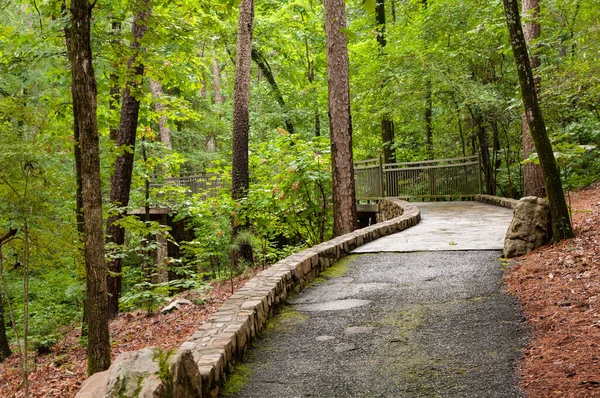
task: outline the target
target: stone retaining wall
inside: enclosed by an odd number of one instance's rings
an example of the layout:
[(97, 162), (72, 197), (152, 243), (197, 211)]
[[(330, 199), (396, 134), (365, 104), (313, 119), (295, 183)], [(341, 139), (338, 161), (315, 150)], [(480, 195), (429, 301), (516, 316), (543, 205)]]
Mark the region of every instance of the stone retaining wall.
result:
[(490, 195), (485, 195), (479, 194), (474, 196), (474, 200), (484, 203), (501, 207), (504, 207), (509, 209), (513, 209), (519, 202), (519, 200), (501, 197)]
[(264, 329), (267, 319), (273, 316), (278, 308), (289, 296), (299, 292), (321, 272), (359, 246), (379, 238), (415, 226), (420, 220), (420, 213), (416, 206), (396, 199), (382, 199), (380, 203), (379, 223), (336, 238), (292, 255), (266, 269), (250, 280), (227, 300), (214, 315), (210, 318), (176, 351), (167, 353), (152, 347), (137, 351), (121, 354), (107, 371), (96, 374), (86, 380), (76, 397), (171, 397), (183, 398), (190, 397), (217, 397), (220, 389), (237, 361), (241, 359), (258, 333)]

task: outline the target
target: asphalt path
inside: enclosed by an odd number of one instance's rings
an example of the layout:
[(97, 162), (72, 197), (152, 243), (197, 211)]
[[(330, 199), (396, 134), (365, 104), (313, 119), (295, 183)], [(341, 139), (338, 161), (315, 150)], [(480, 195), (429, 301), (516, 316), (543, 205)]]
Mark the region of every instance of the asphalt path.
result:
[(254, 398), (339, 397), (521, 397), (515, 365), (526, 340), (526, 332), (519, 309), (513, 299), (503, 294), (501, 251), (485, 250), (420, 251), (397, 253), (389, 252), (351, 255), (334, 266), (321, 278), (294, 298), (269, 324), (266, 331), (257, 341), (225, 385), (223, 396)]

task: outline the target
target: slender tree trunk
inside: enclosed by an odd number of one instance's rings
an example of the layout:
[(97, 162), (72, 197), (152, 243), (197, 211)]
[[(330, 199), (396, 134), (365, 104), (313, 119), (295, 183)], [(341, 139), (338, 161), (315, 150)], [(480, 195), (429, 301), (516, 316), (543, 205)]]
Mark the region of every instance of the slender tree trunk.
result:
[(489, 150), (489, 144), (488, 135), (482, 117), (478, 115), (474, 115), (473, 120), (476, 130), (476, 134), (479, 145), (479, 152), (481, 157), (481, 161), (485, 179), (486, 193), (490, 195), (495, 195), (495, 183), (491, 163), (491, 158)]
[[(119, 65), (120, 61), (117, 60), (113, 65), (114, 71), (110, 74), (109, 78), (110, 84), (110, 91), (109, 108), (112, 112), (116, 112), (118, 108), (120, 100), (120, 94), (119, 81), (118, 76), (116, 71), (119, 69)], [(117, 21), (112, 21), (112, 33), (114, 36), (111, 40), (111, 44), (116, 47), (119, 47), (121, 43), (120, 42), (119, 37), (121, 30), (121, 23)], [(118, 129), (116, 126), (111, 124), (110, 131), (110, 138), (116, 143), (118, 136)]]
[(281, 90), (276, 82), (270, 67), (268, 63), (261, 53), (257, 49), (253, 48), (251, 53), (252, 59), (257, 65), (271, 87), (277, 101), (285, 115), (284, 116), (286, 129), (290, 134), (294, 134), (294, 128), (292, 123), (286, 111), (286, 105), (281, 93)]
[(425, 109), (424, 113), (425, 127), (427, 157), (427, 160), (434, 160), (433, 134), (432, 123), (432, 97), (431, 80), (428, 79), (426, 83), (425, 90)]
[[(435, 156), (434, 153), (433, 138), (432, 115), (432, 106), (433, 108), (432, 99), (432, 85), (431, 78), (427, 76), (425, 84), (425, 90), (424, 97), (425, 107), (424, 114), (425, 130), (426, 142), (427, 160), (433, 160)], [(423, 8), (426, 11), (428, 7), (428, 3), (427, 0), (422, 0)], [(426, 37), (424, 37), (426, 47), (428, 46)]]
[[(544, 178), (541, 165), (533, 163), (528, 163), (524, 164), (523, 179), (524, 196), (532, 196), (545, 197)], [(528, 19), (523, 28), (525, 40), (529, 44), (540, 37), (541, 31), (541, 25), (536, 21), (539, 16), (540, 7), (539, 6), (539, 0), (522, 0), (523, 15)], [(532, 138), (528, 127), (526, 114), (522, 113), (522, 135), (523, 157), (525, 159), (529, 158), (530, 154), (535, 150)], [(531, 69), (537, 68), (542, 64), (539, 55), (534, 55), (530, 57)], [(534, 79), (538, 96), (540, 92), (541, 79), (539, 76)]]
[[(140, 11), (134, 18), (132, 29), (133, 39), (130, 46), (132, 51), (128, 64), (128, 75), (127, 84), (122, 94), (119, 130), (116, 144), (118, 148), (127, 147), (115, 160), (114, 171), (111, 182), (110, 201), (114, 207), (127, 207), (129, 202), (138, 119), (140, 101), (136, 98), (137, 92), (142, 86), (142, 78), (144, 71), (144, 66), (140, 59), (142, 51), (140, 43), (145, 34), (151, 9), (150, 0), (141, 0), (139, 4)], [(108, 292), (109, 318), (115, 318), (118, 314), (118, 304), (121, 291), (122, 276), (121, 278), (122, 266), (121, 259), (117, 258), (109, 262), (108, 267), (110, 273), (107, 279)], [(109, 216), (107, 223), (106, 234), (107, 242), (120, 246), (124, 244), (125, 230), (114, 223), (125, 215), (125, 212)]]
[(213, 56), (213, 72), (214, 86), (213, 84), (214, 91), (214, 95), (215, 103), (222, 105), (224, 102), (224, 98), (221, 92), (221, 68), (218, 61), (217, 56)]
[[(395, 131), (394, 124), (388, 111), (383, 116), (381, 122), (383, 153), (384, 163), (394, 163), (396, 160), (395, 151), (393, 148)], [(387, 44), (386, 35), (386, 23), (385, 0), (378, 0), (376, 3), (376, 21), (378, 25), (377, 39), (380, 50), (380, 58), (385, 56), (384, 50)], [(386, 83), (381, 82), (382, 88)]]
[(346, 28), (346, 16), (344, 0), (325, 0), (325, 21), (328, 79), (329, 110), (333, 188), (334, 235), (337, 236), (351, 232), (356, 229), (357, 219), (354, 180), (352, 137), (352, 126), (350, 110), (349, 71), (349, 64), (347, 46), (347, 36), (343, 33)]
[[(249, 109), (252, 40), (254, 17), (254, 0), (241, 0), (239, 11), (236, 63), (234, 86), (234, 99), (232, 145), (232, 198), (237, 201), (246, 196), (249, 188), (249, 172), (248, 167)], [(247, 262), (253, 262), (252, 249), (249, 244), (240, 244), (239, 256)], [(234, 239), (246, 225), (237, 225), (234, 221), (233, 232)], [(237, 265), (237, 257), (233, 256), (234, 264)]]
[[(0, 291), (0, 362), (7, 358), (12, 354), (6, 333), (5, 327), (4, 308), (3, 293), (4, 292)], [(0, 238), (0, 247), (7, 241), (15, 236), (18, 231), (12, 228), (8, 233), (1, 237)], [(3, 271), (3, 261), (0, 260), (0, 276)], [(0, 257), (2, 254), (0, 251)], [(8, 300), (8, 297), (5, 298)]]
[[(219, 105), (223, 105), (225, 101), (221, 91), (221, 68), (218, 60), (215, 54), (213, 57), (213, 80), (214, 100), (215, 104)], [(216, 131), (208, 138), (207, 147), (208, 152), (214, 152), (217, 146), (216, 139), (217, 132)], [(217, 116), (220, 120), (221, 116), (221, 112), (219, 109)]]
[[(315, 80), (314, 60), (311, 59), (309, 47), (308, 38), (306, 34), (304, 38), (307, 71), (306, 69), (308, 82), (312, 85)], [(319, 110), (317, 100), (314, 103), (314, 115), (315, 121), (314, 128), (314, 133), (317, 137), (321, 135), (321, 128)], [(304, 17), (302, 13), (301, 14), (302, 22), (304, 22)]]
[(155, 110), (159, 115), (159, 121), (158, 119), (160, 139), (162, 143), (169, 148), (172, 148), (171, 131), (170, 127), (167, 126), (167, 122), (166, 107), (161, 98), (163, 97), (163, 90), (161, 82), (157, 80), (149, 79), (149, 85), (153, 96), (156, 102), (155, 105)]
[(88, 0), (71, 0), (71, 26), (65, 29), (72, 73), (72, 86), (74, 114), (80, 135), (82, 191), (85, 245), (84, 254), (86, 267), (87, 291), (86, 309), (88, 316), (88, 375), (105, 370), (110, 366), (110, 346), (108, 324), (108, 309), (103, 230), (102, 209), (102, 198), (100, 174), (99, 140), (96, 109), (96, 84), (92, 61), (90, 34), (92, 7)]
[(5, 329), (4, 306), (3, 299), (3, 295), (0, 291), (0, 362), (7, 358), (12, 354), (12, 349), (11, 351)]
[(574, 236), (561, 182), (560, 176), (537, 97), (535, 82), (529, 60), (525, 39), (523, 34), (517, 0), (503, 0), (508, 29), (521, 88), (522, 100), (525, 110), (526, 118), (543, 171), (544, 181), (550, 209), (552, 223), (553, 241), (557, 242), (566, 238), (570, 238)]

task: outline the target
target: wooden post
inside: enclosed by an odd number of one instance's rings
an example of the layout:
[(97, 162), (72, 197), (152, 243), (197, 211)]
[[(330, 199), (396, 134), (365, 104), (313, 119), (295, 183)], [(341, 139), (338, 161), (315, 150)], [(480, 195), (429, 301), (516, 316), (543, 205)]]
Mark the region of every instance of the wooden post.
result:
[(478, 154), (478, 182), (479, 186), (478, 188), (479, 194), (482, 194), (482, 175), (481, 160), (481, 156), (482, 155)]
[(385, 187), (384, 184), (384, 180), (383, 161), (382, 156), (380, 153), (379, 160), (379, 177), (380, 175), (379, 182), (379, 187), (380, 197), (385, 197), (385, 193), (384, 191)]

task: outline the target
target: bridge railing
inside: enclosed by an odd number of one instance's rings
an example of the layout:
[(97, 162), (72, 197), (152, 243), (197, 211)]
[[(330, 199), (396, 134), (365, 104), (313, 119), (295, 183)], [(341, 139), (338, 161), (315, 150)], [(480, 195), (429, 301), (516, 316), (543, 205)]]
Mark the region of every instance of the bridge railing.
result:
[(355, 183), (357, 200), (370, 200), (385, 197), (393, 197), (405, 199), (442, 198), (450, 198), (471, 197), (481, 192), (481, 171), (479, 155), (465, 157), (414, 162), (390, 163), (384, 163), (379, 159), (372, 159), (355, 162)]
[(154, 178), (150, 184), (150, 188), (161, 188), (165, 186), (170, 186), (183, 187), (187, 188), (186, 192), (189, 196), (198, 194), (202, 194), (202, 199), (206, 199), (210, 197), (214, 197), (218, 196), (220, 187), (222, 189), (223, 183), (220, 174), (210, 173), (198, 173), (196, 174), (183, 175), (178, 177)]

